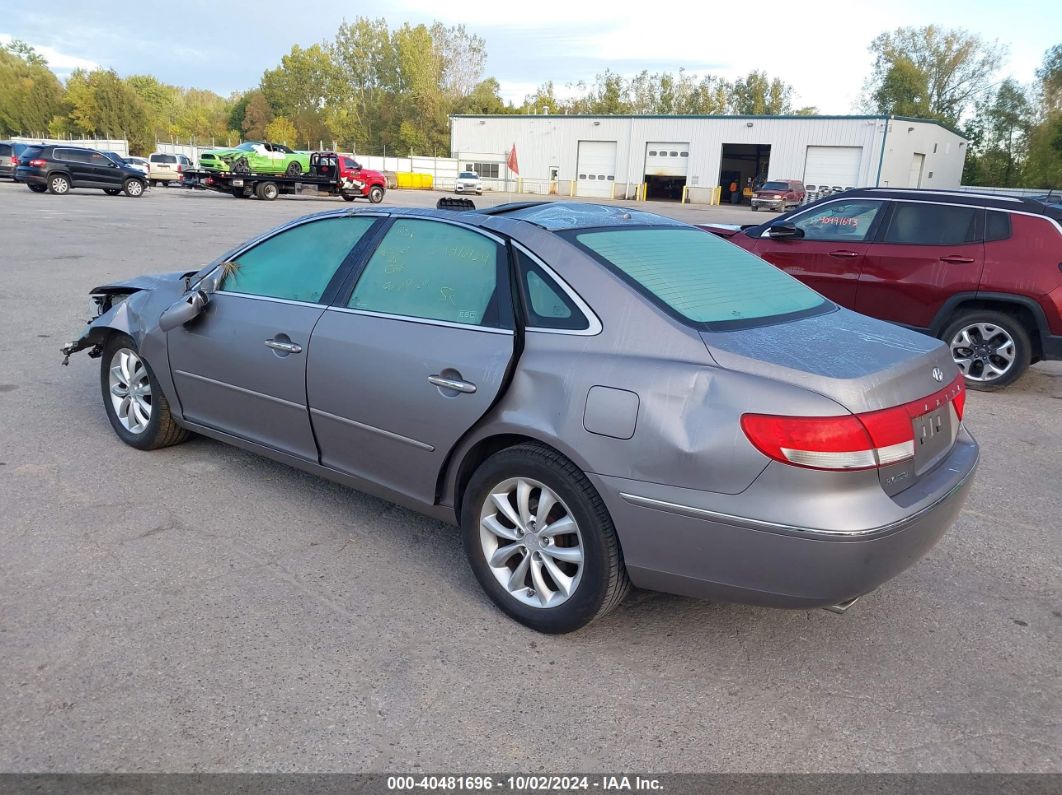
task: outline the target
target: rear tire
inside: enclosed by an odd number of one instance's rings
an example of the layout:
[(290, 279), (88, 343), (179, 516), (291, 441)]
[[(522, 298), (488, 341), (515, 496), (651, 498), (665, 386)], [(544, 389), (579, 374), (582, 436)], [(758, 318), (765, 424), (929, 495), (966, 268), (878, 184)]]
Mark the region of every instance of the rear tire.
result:
[[(554, 634), (573, 632), (616, 608), (631, 588), (614, 525), (600, 496), (582, 471), (556, 451), (531, 442), (506, 449), (488, 458), (474, 473), (462, 497), (461, 522), (465, 551), (477, 580), (496, 605), (511, 618), (539, 632)], [(526, 489), (523, 529), (507, 516), (521, 516), (519, 492)], [(508, 513), (499, 506), (496, 495), (501, 495), (510, 507)], [(550, 501), (544, 511), (540, 510), (547, 497)]]
[(1031, 361), (1032, 347), (1028, 332), (1016, 318), (1003, 312), (988, 310), (971, 310), (960, 313), (944, 330), (940, 337), (949, 347), (956, 363), (964, 374), (967, 387), (979, 391), (993, 391), (1004, 388), (1018, 380), (1028, 368)]
[(168, 402), (150, 366), (140, 357), (133, 340), (126, 335), (115, 333), (108, 338), (101, 357), (101, 390), (107, 416), (117, 436), (125, 443), (140, 450), (151, 450), (180, 443), (187, 440), (191, 434), (176, 423), (172, 416)]
[(112, 189), (104, 189), (105, 194), (112, 196), (117, 196), (123, 191), (120, 189), (116, 189), (110, 188)]
[(384, 190), (379, 185), (375, 185), (370, 188), (368, 196), (370, 202), (374, 204), (379, 203), (383, 200), (384, 194)]
[(293, 161), (287, 165), (286, 172), (285, 172), (288, 176), (295, 177), (300, 176), (303, 171), (301, 164), (297, 161)]
[(255, 190), (256, 195), (260, 200), (269, 201), (275, 200), (279, 194), (279, 188), (275, 183), (266, 181), (258, 184)]
[(353, 202), (357, 198), (354, 194), (345, 193), (341, 194), (341, 195), (344, 200), (348, 202)]
[(63, 174), (58, 174), (49, 177), (48, 182), (48, 191), (57, 195), (63, 195), (68, 193), (71, 187), (69, 178)]
[(30, 190), (36, 193), (44, 193), (48, 191), (48, 185), (32, 184), (27, 184)]

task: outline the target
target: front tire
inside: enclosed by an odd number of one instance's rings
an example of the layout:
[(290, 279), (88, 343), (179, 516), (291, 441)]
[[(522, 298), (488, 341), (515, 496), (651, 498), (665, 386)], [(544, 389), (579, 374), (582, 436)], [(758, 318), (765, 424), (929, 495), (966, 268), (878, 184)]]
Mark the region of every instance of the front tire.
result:
[(129, 179), (123, 184), (123, 189), (126, 195), (133, 198), (138, 198), (143, 195), (145, 187), (143, 182), (137, 179)]
[(384, 190), (379, 185), (371, 186), (368, 196), (370, 202), (374, 204), (379, 203), (383, 200), (384, 194)]
[(52, 194), (61, 195), (67, 194), (71, 187), (69, 179), (65, 174), (52, 175), (48, 180), (48, 189)]
[(461, 518), (464, 548), (477, 580), (496, 605), (513, 619), (539, 632), (557, 634), (575, 631), (617, 607), (630, 587), (615, 529), (604, 503), (583, 472), (557, 452), (538, 444), (520, 444), (489, 457), (474, 474), (463, 495)]
[(987, 310), (972, 310), (961, 314), (945, 328), (941, 338), (950, 348), (953, 359), (963, 373), (968, 388), (981, 391), (995, 391), (1016, 382), (1030, 365), (1032, 348), (1028, 332), (1016, 318), (1002, 312)]
[(125, 334), (113, 334), (106, 343), (101, 358), (101, 390), (108, 418), (117, 436), (125, 443), (140, 450), (150, 450), (177, 444), (186, 440), (191, 434), (176, 423), (172, 416), (168, 402), (150, 366), (140, 356), (132, 339)]

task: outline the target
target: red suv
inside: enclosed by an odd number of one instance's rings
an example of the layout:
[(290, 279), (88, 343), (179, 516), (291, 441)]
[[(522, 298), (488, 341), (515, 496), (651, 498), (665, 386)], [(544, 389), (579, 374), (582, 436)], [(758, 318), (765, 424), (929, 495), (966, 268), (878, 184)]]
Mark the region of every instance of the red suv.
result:
[(761, 207), (773, 210), (782, 211), (789, 207), (797, 207), (803, 203), (806, 193), (804, 184), (798, 180), (786, 179), (782, 180), (770, 180), (765, 183), (754, 192), (751, 201), (751, 207), (754, 212)]
[(856, 189), (810, 204), (765, 224), (738, 229), (704, 226), (786, 271), (844, 307), (931, 334), (946, 341), (970, 388), (985, 390), (999, 389), (1017, 380), (1032, 362), (1062, 358), (1062, 227), (1058, 211), (1042, 201), (981, 194), (919, 190)]

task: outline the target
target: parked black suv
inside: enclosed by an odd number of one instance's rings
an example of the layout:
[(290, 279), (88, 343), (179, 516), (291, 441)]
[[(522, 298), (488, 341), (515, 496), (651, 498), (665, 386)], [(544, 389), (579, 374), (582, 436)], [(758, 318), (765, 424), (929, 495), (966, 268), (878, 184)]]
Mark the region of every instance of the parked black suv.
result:
[(0, 141), (0, 177), (10, 178), (13, 179), (20, 155), (30, 144), (21, 142), (5, 141)]
[(92, 149), (60, 145), (30, 146), (22, 152), (15, 175), (16, 181), (25, 182), (32, 191), (40, 193), (48, 191), (54, 194), (66, 194), (73, 188), (98, 188), (110, 195), (117, 195), (124, 191), (128, 196), (137, 197), (143, 195), (146, 185), (146, 178), (143, 172)]

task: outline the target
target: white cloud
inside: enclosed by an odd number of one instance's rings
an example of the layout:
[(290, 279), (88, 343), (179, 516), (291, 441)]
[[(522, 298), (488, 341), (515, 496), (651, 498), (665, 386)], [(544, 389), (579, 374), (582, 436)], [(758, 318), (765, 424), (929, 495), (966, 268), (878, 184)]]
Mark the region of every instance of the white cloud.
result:
[[(28, 42), (34, 49), (44, 57), (52, 70), (61, 75), (66, 75), (78, 68), (90, 70), (97, 68), (99, 64), (94, 61), (58, 51), (48, 46), (37, 45), (32, 42)], [(5, 45), (9, 43), (15, 38), (9, 34), (0, 33), (0, 44)]]

